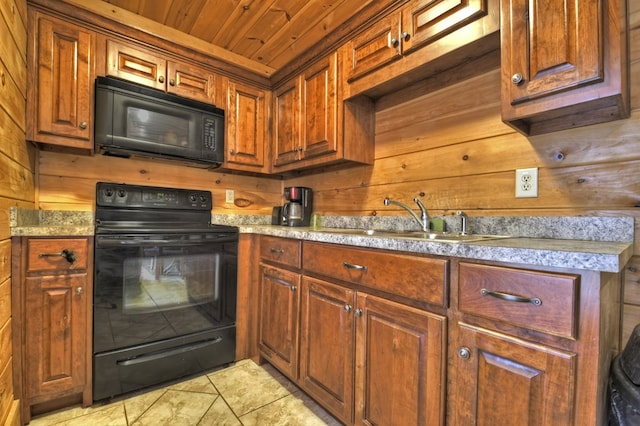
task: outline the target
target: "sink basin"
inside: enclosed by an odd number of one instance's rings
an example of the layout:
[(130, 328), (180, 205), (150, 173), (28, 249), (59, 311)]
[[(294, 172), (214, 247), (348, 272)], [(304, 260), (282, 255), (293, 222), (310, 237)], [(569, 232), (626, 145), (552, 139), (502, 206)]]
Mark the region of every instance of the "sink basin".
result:
[(473, 242), (504, 238), (509, 238), (508, 236), (488, 235), (475, 234), (463, 235), (456, 233), (442, 233), (434, 232), (412, 231), (374, 230), (376, 229), (348, 229), (338, 228), (330, 229), (328, 228), (321, 231), (340, 234), (368, 236), (386, 237), (395, 238), (406, 238), (441, 242), (454, 243)]

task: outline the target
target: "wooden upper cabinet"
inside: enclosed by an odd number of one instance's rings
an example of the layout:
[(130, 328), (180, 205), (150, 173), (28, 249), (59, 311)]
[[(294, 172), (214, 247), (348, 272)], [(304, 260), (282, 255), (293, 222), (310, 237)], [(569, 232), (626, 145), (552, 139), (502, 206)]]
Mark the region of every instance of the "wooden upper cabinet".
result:
[(210, 71), (182, 62), (165, 59), (164, 55), (151, 51), (143, 51), (123, 42), (106, 39), (106, 74), (124, 79), (135, 83), (207, 103), (212, 103), (214, 97), (215, 77)]
[[(345, 47), (347, 54), (346, 80), (350, 83), (378, 70), (380, 74), (365, 84), (379, 84), (419, 68), (453, 50), (461, 47), (498, 30), (497, 4), (495, 0), (416, 0), (407, 2), (402, 8), (375, 23), (368, 29), (348, 42)], [(405, 60), (403, 57), (430, 45), (430, 48), (411, 60)], [(465, 31), (463, 35), (438, 42), (463, 27)], [(401, 85), (406, 86), (414, 77), (405, 77)], [(425, 78), (424, 73), (416, 72), (416, 80)], [(401, 65), (387, 66), (403, 58)], [(462, 55), (459, 59), (454, 57), (453, 61), (460, 61), (466, 55)], [(480, 53), (488, 49), (475, 49)]]
[(619, 0), (572, 2), (557, 0), (501, 0), (502, 22), (502, 119), (525, 134), (537, 134), (627, 117), (629, 113), (628, 109), (626, 23), (625, 14), (626, 10)]
[(267, 91), (259, 89), (237, 82), (229, 81), (227, 87), (227, 94), (225, 111), (226, 123), (226, 135), (225, 139), (226, 151), (226, 168), (259, 171), (264, 171), (266, 164), (265, 151), (268, 138), (268, 113), (267, 108), (269, 95)]
[(84, 149), (93, 149), (93, 125), (94, 37), (93, 33), (76, 25), (32, 11), (29, 14), (30, 25), (35, 31), (31, 32), (28, 52), (29, 56), (28, 61), (32, 70), (28, 86), (27, 123), (27, 139), (38, 142)]
[(274, 91), (274, 113), (272, 158), (272, 163), (275, 171), (279, 167), (293, 163), (297, 161), (301, 158), (300, 126), (299, 118), (300, 114), (300, 79), (296, 78)]

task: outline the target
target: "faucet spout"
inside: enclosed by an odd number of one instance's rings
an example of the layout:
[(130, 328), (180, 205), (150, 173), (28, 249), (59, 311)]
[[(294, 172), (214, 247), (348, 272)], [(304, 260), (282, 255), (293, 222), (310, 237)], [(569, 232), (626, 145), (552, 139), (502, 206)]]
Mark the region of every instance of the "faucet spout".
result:
[(392, 200), (387, 197), (384, 200), (384, 205), (387, 206), (392, 205), (396, 205), (406, 210), (420, 225), (423, 232), (429, 232), (429, 216), (427, 211), (425, 207), (421, 201), (416, 197), (413, 201), (417, 204), (421, 211), (421, 215), (419, 217), (410, 207), (403, 203), (398, 201)]

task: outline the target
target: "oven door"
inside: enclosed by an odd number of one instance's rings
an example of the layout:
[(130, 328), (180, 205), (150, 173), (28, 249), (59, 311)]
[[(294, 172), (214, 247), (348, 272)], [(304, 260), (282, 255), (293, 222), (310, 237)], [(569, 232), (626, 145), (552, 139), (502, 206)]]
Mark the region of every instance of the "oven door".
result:
[(234, 325), (236, 317), (237, 235), (205, 234), (171, 234), (97, 235), (95, 242), (94, 311), (94, 354), (186, 336)]

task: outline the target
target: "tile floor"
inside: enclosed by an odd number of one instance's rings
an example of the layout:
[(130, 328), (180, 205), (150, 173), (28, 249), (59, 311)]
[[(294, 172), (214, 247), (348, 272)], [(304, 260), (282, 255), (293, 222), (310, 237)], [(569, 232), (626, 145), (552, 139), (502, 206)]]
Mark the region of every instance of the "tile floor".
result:
[(190, 425), (207, 426), (212, 425), (239, 426), (288, 425), (292, 426), (335, 425), (339, 423), (269, 364), (259, 366), (248, 359), (226, 368), (127, 398), (88, 408), (75, 407), (32, 418), (30, 426), (64, 425), (69, 426), (99, 426)]

